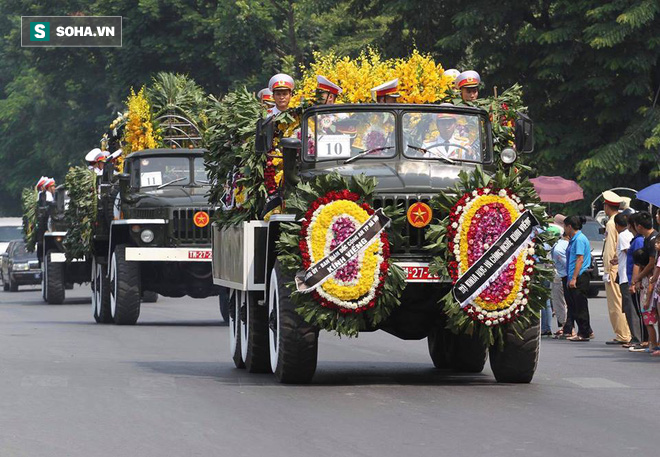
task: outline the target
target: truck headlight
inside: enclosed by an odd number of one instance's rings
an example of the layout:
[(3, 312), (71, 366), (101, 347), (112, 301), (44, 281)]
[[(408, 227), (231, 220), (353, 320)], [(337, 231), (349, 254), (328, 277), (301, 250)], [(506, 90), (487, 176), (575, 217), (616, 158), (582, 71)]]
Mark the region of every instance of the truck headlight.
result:
[(511, 164), (516, 161), (517, 156), (516, 152), (514, 149), (510, 148), (505, 148), (501, 153), (501, 159), (506, 165)]
[(146, 229), (141, 232), (140, 237), (143, 243), (151, 243), (154, 239), (154, 232), (148, 229)]
[(12, 267), (12, 270), (15, 271), (25, 271), (29, 270), (29, 264), (27, 263), (14, 263)]

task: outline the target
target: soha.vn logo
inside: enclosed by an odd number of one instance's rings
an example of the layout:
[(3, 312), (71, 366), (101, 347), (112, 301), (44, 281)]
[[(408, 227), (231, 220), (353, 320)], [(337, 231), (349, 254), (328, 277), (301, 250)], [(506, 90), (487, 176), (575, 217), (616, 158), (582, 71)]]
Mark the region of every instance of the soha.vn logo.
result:
[(50, 22), (30, 22), (30, 41), (50, 41)]

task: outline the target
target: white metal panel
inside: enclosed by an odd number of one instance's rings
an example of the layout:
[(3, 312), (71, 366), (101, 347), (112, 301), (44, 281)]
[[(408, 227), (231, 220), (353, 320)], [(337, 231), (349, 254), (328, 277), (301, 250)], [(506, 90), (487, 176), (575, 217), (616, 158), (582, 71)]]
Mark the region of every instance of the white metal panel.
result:
[(159, 261), (166, 262), (170, 261), (179, 262), (212, 262), (212, 252), (211, 248), (184, 248), (134, 247), (126, 247), (126, 260), (139, 262), (154, 261)]

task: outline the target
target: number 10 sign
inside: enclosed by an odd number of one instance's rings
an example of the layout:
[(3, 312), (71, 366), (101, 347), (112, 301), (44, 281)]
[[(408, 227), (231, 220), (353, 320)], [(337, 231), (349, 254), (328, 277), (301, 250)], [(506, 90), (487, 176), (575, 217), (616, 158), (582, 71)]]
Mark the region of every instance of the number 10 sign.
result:
[(351, 147), (350, 143), (351, 139), (349, 135), (324, 135), (318, 137), (317, 152), (317, 157), (322, 158), (349, 158), (351, 155)]

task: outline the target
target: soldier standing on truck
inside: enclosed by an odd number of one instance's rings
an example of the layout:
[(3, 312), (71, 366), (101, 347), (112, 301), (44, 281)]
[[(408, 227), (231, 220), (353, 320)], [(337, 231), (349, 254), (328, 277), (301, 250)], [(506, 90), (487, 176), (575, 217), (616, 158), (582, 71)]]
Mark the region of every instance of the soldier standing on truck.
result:
[(468, 70), (460, 74), (455, 81), (456, 88), (460, 90), (462, 99), (465, 102), (474, 102), (479, 96), (478, 87), (481, 82), (480, 75), (476, 71)]
[(264, 88), (257, 93), (257, 97), (264, 108), (268, 110), (272, 108), (275, 104), (272, 91), (268, 88)]
[(47, 179), (43, 185), (43, 187), (45, 190), (45, 201), (48, 202), (54, 202), (55, 184), (55, 180), (52, 178), (47, 178)]
[(320, 105), (324, 105), (335, 104), (337, 96), (343, 92), (342, 88), (336, 84), (332, 82), (325, 77), (317, 74), (316, 102), (316, 103)]
[(108, 153), (98, 148), (93, 148), (85, 157), (85, 161), (89, 163), (89, 168), (95, 171), (96, 174), (100, 176), (103, 172), (104, 162), (105, 157), (107, 157)]
[(398, 78), (397, 78), (370, 89), (371, 91), (372, 99), (378, 103), (396, 103), (400, 95), (398, 92)]
[(281, 73), (273, 76), (269, 82), (269, 88), (272, 92), (275, 103), (275, 106), (269, 111), (269, 115), (275, 116), (288, 109), (291, 98), (295, 85), (293, 78), (286, 74)]

